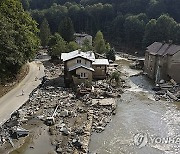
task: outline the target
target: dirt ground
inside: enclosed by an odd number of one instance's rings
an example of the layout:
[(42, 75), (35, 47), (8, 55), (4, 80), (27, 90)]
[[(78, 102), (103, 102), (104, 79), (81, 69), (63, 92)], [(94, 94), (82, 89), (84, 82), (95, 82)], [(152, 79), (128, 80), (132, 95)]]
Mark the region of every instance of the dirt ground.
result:
[(28, 73), (29, 71), (29, 67), (26, 63), (21, 69), (19, 73), (17, 74), (16, 79), (14, 79), (10, 82), (4, 84), (0, 84), (0, 98), (10, 91), (15, 87), (19, 84), (18, 83), (22, 81)]

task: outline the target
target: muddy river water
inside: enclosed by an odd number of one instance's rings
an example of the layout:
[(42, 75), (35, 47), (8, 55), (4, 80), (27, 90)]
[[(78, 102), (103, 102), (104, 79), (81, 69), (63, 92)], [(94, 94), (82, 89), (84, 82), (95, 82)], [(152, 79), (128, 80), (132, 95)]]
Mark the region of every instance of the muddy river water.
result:
[(129, 84), (131, 85), (131, 88), (127, 88), (124, 93), (118, 101), (117, 110), (116, 115), (112, 119), (112, 120), (107, 126), (104, 132), (100, 133), (93, 133), (91, 138), (90, 147), (90, 153), (95, 154), (159, 154), (180, 154), (180, 111), (177, 107), (177, 104), (170, 103), (165, 101), (155, 101), (153, 97), (153, 92), (151, 91), (152, 83), (144, 76), (137, 76), (129, 77), (138, 72), (128, 68), (128, 62), (120, 59), (119, 63), (124, 65), (120, 69), (127, 76)]

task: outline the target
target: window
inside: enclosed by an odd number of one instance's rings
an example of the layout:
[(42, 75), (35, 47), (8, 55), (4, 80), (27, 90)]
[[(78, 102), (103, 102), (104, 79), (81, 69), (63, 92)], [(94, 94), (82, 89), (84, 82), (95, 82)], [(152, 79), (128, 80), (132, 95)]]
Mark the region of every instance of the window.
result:
[(81, 59), (77, 59), (77, 63), (81, 63)]
[(83, 78), (87, 78), (87, 74), (85, 73), (80, 73), (80, 77)]

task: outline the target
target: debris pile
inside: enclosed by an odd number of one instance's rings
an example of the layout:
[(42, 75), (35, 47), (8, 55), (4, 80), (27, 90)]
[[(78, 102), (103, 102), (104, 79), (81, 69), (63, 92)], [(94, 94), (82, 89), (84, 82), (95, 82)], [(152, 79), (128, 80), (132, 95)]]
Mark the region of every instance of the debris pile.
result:
[[(115, 88), (109, 85), (107, 80), (93, 82), (93, 88), (84, 88), (84, 90), (89, 92), (82, 94), (83, 85), (81, 85), (79, 93), (81, 97), (70, 88), (65, 88), (56, 84), (43, 84), (34, 90), (29, 97), (29, 101), (25, 103), (22, 107), (13, 113), (11, 117), (2, 127), (0, 133), (0, 143), (4, 144), (7, 140), (13, 144), (14, 140), (10, 140), (14, 138), (14, 133), (16, 134), (15, 138), (28, 135), (32, 131), (24, 129), (29, 125), (31, 125), (32, 129), (40, 126), (29, 122), (32, 120), (38, 121), (48, 128), (52, 146), (54, 146), (57, 153), (71, 153), (76, 151), (78, 153), (88, 153), (88, 146), (90, 138), (91, 131), (102, 132), (107, 124), (111, 121), (111, 116), (115, 114), (116, 104), (115, 100), (111, 97), (119, 97), (122, 92), (121, 88)], [(46, 78), (50, 81), (55, 79), (53, 78), (60, 78), (59, 73), (62, 72), (59, 65), (58, 66), (52, 65), (46, 67)]]
[(45, 73), (49, 80), (50, 79), (51, 79), (59, 77), (59, 76), (62, 72), (63, 69), (62, 68), (61, 64), (56, 65), (52, 64), (54, 63), (46, 62), (48, 64), (45, 64)]
[[(77, 96), (81, 98), (79, 99), (85, 99), (85, 101), (86, 101), (93, 98), (101, 99), (108, 98), (115, 98), (120, 97), (123, 92), (121, 87), (115, 87), (111, 86), (108, 80), (100, 80), (96, 81), (92, 83), (92, 87), (90, 88), (88, 88), (82, 84), (77, 88)], [(121, 84), (125, 83), (124, 82), (124, 80), (121, 80)], [(85, 97), (81, 97), (83, 96), (85, 95)]]
[(155, 91), (156, 91), (155, 94), (155, 99), (157, 100), (164, 99), (169, 102), (178, 101), (180, 101), (180, 85), (179, 85), (172, 79), (168, 82), (163, 81), (165, 80), (161, 80), (157, 86), (152, 89)]
[(132, 69), (138, 69), (142, 70), (144, 66), (144, 59), (137, 59), (139, 58), (135, 59), (133, 63), (131, 63), (129, 67)]
[(99, 133), (105, 130), (105, 126), (111, 121), (111, 116), (114, 115), (115, 115), (116, 111), (115, 113), (116, 105), (115, 100), (111, 98), (107, 98), (109, 99), (93, 99), (92, 102), (92, 106), (94, 110), (93, 119), (94, 119), (92, 127), (92, 131), (97, 131), (95, 132)]

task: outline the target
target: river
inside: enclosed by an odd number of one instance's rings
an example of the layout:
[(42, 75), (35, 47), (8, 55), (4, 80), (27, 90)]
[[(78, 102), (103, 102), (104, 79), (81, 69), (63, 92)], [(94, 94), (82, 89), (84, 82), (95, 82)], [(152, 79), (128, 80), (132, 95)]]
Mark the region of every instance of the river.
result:
[(151, 90), (153, 85), (149, 79), (142, 75), (129, 77), (138, 73), (138, 70), (133, 70), (128, 67), (129, 61), (122, 59), (120, 59), (118, 63), (122, 66), (120, 68), (122, 73), (126, 76), (128, 82), (131, 86), (131, 88), (127, 88), (118, 101), (117, 106), (117, 111), (111, 122), (107, 126), (104, 132), (100, 133), (93, 133), (91, 138), (90, 147), (90, 154), (153, 154), (180, 154), (180, 112), (175, 104), (164, 101), (155, 101), (153, 97), (153, 91)]

